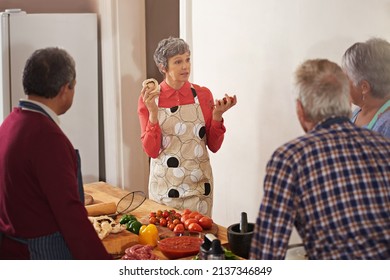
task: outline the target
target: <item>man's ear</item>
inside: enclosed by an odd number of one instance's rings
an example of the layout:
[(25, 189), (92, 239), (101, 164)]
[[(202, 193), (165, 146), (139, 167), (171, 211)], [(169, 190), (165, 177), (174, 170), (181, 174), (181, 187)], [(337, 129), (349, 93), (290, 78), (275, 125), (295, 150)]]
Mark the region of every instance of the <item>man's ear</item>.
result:
[(305, 112), (304, 108), (300, 100), (298, 98), (296, 101), (296, 111), (298, 118), (299, 121), (303, 130), (306, 132), (307, 132), (311, 129), (310, 124), (312, 123), (308, 119)]
[(75, 86), (76, 83), (75, 80), (72, 80), (72, 81), (68, 83), (68, 89), (73, 90)]
[(65, 84), (61, 87), (59, 92), (57, 96), (61, 98), (65, 96), (67, 92), (70, 88), (70, 84), (68, 83), (66, 84)]
[(298, 118), (301, 123), (305, 121), (305, 112), (302, 104), (300, 100), (298, 98), (296, 101), (296, 111)]

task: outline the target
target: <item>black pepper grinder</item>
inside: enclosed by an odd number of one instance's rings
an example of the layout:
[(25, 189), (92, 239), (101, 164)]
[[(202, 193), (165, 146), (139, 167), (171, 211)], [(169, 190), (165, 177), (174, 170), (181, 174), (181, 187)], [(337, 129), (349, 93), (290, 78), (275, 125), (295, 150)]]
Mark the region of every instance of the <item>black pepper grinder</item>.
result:
[(221, 245), (221, 243), (219, 239), (214, 239), (211, 243), (211, 248), (208, 253), (207, 259), (210, 260), (225, 260), (225, 256), (224, 251)]
[(200, 245), (199, 255), (199, 259), (202, 260), (206, 260), (208, 259), (209, 249), (210, 251), (212, 241), (209, 239), (207, 235), (205, 235), (204, 238), (204, 240), (201, 246)]

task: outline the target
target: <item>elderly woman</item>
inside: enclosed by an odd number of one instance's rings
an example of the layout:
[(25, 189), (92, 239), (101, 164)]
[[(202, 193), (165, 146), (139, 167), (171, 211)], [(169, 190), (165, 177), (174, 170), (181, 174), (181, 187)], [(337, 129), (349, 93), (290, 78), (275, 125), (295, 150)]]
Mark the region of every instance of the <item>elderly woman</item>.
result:
[(347, 49), (342, 59), (342, 67), (350, 79), (351, 91), (351, 98), (353, 103), (359, 107), (353, 112), (352, 121), (359, 126), (368, 128), (383, 134), (390, 138), (390, 43), (382, 39), (377, 38), (373, 38), (363, 43), (359, 42)]
[(189, 45), (183, 39), (170, 37), (159, 42), (154, 54), (154, 60), (164, 79), (160, 85), (153, 86), (152, 83), (144, 83), (138, 103), (138, 111), (141, 128), (141, 137), (144, 150), (151, 158), (149, 185), (149, 197), (153, 200), (177, 209), (189, 209), (211, 217), (213, 199), (213, 176), (207, 149), (215, 153), (219, 150), (224, 139), (225, 130), (223, 114), (238, 102), (235, 96), (230, 96), (226, 94), (224, 98), (214, 102), (213, 96), (209, 89), (189, 82), (191, 62)]

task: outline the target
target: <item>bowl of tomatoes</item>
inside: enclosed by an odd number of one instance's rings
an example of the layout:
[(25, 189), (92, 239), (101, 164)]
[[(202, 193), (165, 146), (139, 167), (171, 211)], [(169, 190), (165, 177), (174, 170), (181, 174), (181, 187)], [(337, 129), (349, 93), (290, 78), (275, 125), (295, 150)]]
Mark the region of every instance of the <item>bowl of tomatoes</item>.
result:
[(168, 237), (163, 239), (158, 242), (158, 246), (159, 250), (163, 253), (163, 255), (169, 259), (176, 259), (188, 257), (197, 255), (199, 251), (200, 247), (204, 239), (194, 236), (181, 235), (181, 236)]

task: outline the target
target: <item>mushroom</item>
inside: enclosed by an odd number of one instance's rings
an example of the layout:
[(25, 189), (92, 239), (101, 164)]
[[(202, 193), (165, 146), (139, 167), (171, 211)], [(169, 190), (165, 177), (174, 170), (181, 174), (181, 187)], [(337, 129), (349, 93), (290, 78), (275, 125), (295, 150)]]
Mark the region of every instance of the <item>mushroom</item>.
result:
[(115, 220), (108, 216), (104, 215), (105, 216), (93, 217), (88, 217), (89, 220), (92, 224), (96, 232), (101, 240), (108, 236), (111, 232), (113, 233), (117, 233), (122, 231), (126, 229), (126, 225), (122, 225), (118, 223), (115, 222)]

